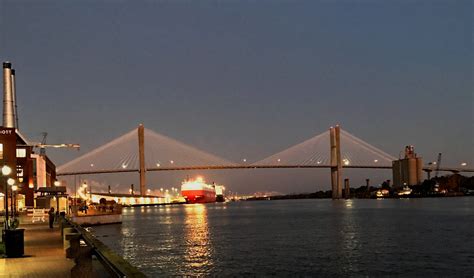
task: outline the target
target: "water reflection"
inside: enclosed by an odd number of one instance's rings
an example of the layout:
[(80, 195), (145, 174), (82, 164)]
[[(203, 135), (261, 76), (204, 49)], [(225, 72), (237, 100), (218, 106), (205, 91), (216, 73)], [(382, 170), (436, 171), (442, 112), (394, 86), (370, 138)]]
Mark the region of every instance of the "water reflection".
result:
[(212, 242), (210, 238), (210, 232), (208, 220), (208, 214), (206, 205), (200, 204), (195, 204), (193, 205), (186, 205), (184, 209), (185, 220), (184, 225), (185, 249), (184, 258), (186, 275), (196, 275), (209, 273), (213, 266), (213, 251)]

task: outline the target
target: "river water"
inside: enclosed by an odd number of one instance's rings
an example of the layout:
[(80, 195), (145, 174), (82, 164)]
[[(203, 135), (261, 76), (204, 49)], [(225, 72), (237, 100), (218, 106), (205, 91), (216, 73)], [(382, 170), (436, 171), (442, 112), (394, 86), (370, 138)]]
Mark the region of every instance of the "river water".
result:
[(323, 199), (267, 201), (248, 201), (224, 203), (135, 208), (125, 208), (121, 225), (100, 226), (92, 228), (97, 237), (149, 276), (317, 276), (321, 277), (332, 276), (441, 276), (472, 277), (474, 273), (474, 197), (453, 198), (399, 199), (369, 200), (364, 199), (335, 201)]

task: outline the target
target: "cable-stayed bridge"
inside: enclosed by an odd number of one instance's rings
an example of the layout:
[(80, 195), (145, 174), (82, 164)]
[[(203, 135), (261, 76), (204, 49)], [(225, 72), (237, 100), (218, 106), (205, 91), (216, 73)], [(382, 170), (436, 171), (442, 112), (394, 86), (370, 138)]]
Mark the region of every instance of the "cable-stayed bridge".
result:
[[(392, 163), (396, 158), (343, 130), (338, 126), (282, 151), (254, 163), (235, 163), (188, 145), (145, 128), (140, 124), (137, 133), (135, 129), (67, 163), (58, 168), (58, 176), (134, 172), (139, 172), (141, 193), (144, 194), (146, 181), (145, 176), (146, 171), (163, 171), (227, 169), (290, 168), (331, 168), (333, 189), (342, 190), (341, 172), (343, 168), (380, 169), (392, 169)], [(474, 169), (450, 167), (441, 167), (440, 171), (463, 172), (474, 172)], [(434, 166), (427, 166), (422, 169), (428, 171), (434, 170)]]
[[(235, 163), (200, 150), (145, 128), (144, 131), (145, 171), (160, 171), (206, 169), (270, 168), (330, 168), (329, 131), (323, 133), (292, 147), (254, 163)], [(58, 168), (58, 175), (78, 175), (126, 172), (138, 172), (140, 168), (139, 157), (139, 148), (137, 132), (135, 129), (63, 165)], [(387, 169), (391, 168), (391, 164), (396, 158), (368, 144), (347, 132), (341, 129), (341, 144), (343, 167), (350, 168), (378, 168)]]

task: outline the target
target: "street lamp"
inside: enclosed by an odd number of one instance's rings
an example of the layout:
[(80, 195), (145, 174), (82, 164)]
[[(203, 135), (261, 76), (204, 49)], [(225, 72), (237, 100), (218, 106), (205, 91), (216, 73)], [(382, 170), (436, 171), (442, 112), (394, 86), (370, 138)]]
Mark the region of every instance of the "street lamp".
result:
[(15, 180), (11, 178), (10, 177), (7, 181), (7, 183), (11, 186), (12, 192), (11, 191), (12, 199), (12, 205), (11, 203), (12, 209), (12, 219), (15, 219), (16, 205), (16, 191), (18, 190), (18, 186), (16, 185), (15, 184)]
[(3, 176), (7, 176), (11, 174), (12, 171), (10, 167), (6, 165), (4, 165), (1, 169)]
[(4, 201), (5, 207), (5, 229), (8, 230), (9, 228), (9, 221), (8, 202), (8, 185), (6, 180), (5, 179), (6, 176), (10, 175), (12, 171), (10, 167), (6, 165), (4, 165), (1, 169), (2, 174), (3, 178), (2, 178), (4, 186), (5, 186), (4, 190), (5, 190), (4, 194), (5, 202)]

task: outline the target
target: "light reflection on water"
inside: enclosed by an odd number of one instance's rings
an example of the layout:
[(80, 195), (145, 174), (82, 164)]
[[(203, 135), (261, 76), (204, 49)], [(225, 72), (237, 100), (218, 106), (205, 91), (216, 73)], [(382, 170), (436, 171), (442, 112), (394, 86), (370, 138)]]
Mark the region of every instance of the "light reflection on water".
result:
[(111, 225), (95, 227), (95, 232), (99, 239), (117, 251), (133, 264), (151, 276), (352, 276), (465, 276), (474, 273), (472, 262), (474, 258), (472, 240), (472, 220), (474, 216), (474, 198), (463, 198), (386, 200), (299, 200), (248, 202), (239, 202), (224, 204), (186, 205), (124, 209), (123, 225)]
[(202, 204), (195, 204), (193, 205), (185, 205), (184, 209), (185, 221), (183, 234), (185, 235), (185, 255), (184, 260), (187, 265), (185, 268), (192, 269), (199, 273), (207, 273), (212, 268), (213, 264), (212, 255), (213, 257), (213, 249), (212, 242), (210, 239), (207, 215), (207, 207)]

